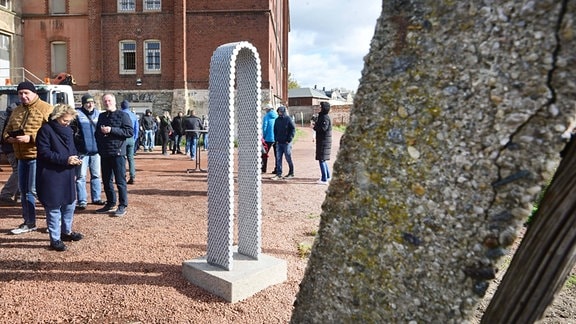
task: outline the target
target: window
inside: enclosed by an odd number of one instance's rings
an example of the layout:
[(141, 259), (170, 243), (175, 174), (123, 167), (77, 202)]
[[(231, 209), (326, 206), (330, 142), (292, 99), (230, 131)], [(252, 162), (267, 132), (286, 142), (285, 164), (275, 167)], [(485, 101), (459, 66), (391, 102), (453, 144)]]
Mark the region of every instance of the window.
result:
[(161, 0), (144, 0), (144, 10), (161, 10)]
[(10, 78), (10, 36), (2, 34), (0, 34), (0, 79), (4, 80)]
[(2, 7), (6, 9), (10, 9), (10, 1), (8, 0), (0, 0), (0, 7)]
[(118, 0), (118, 11), (120, 12), (135, 11), (135, 0)]
[(136, 74), (136, 41), (121, 41), (120, 44), (120, 74)]
[(65, 14), (66, 12), (66, 0), (50, 0), (50, 13), (53, 14)]
[(67, 63), (67, 44), (64, 42), (51, 42), (51, 73), (53, 76), (63, 72), (68, 72)]
[(156, 40), (149, 40), (144, 42), (145, 67), (145, 73), (161, 73), (161, 55), (160, 42)]

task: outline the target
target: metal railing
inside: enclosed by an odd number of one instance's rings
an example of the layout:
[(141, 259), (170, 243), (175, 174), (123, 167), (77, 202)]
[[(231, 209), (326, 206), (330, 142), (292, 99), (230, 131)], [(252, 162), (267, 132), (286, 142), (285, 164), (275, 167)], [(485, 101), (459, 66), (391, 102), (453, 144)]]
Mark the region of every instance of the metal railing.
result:
[(0, 68), (0, 77), (4, 78), (5, 85), (13, 84), (17, 84), (24, 81), (29, 81), (35, 84), (39, 84), (44, 83), (44, 81), (22, 66), (17, 68)]

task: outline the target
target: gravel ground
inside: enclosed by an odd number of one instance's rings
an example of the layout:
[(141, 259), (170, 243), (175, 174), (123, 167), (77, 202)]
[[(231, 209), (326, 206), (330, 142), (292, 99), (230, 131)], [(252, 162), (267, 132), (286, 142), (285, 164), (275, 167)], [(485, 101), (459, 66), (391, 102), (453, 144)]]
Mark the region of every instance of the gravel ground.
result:
[[(306, 266), (306, 259), (300, 256), (298, 246), (310, 244), (317, 229), (326, 187), (315, 183), (319, 176), (319, 167), (314, 158), (314, 145), (309, 128), (303, 128), (303, 136), (299, 138), (293, 150), (296, 178), (286, 181), (270, 181), (271, 174), (263, 175), (263, 214), (262, 239), (263, 253), (286, 260), (288, 264), (288, 281), (269, 288), (241, 302), (230, 304), (187, 282), (182, 275), (182, 262), (205, 255), (207, 220), (207, 178), (205, 173), (186, 173), (186, 168), (193, 168), (193, 162), (182, 155), (161, 156), (158, 149), (151, 153), (140, 153), (136, 156), (137, 170), (136, 184), (129, 186), (129, 212), (123, 219), (94, 214), (98, 206), (89, 205), (88, 210), (77, 212), (73, 229), (86, 235), (82, 241), (68, 243), (69, 251), (57, 252), (49, 250), (43, 209), (39, 207), (38, 232), (17, 236), (7, 235), (8, 231), (21, 223), (20, 208), (16, 206), (0, 206), (0, 323), (275, 323), (285, 323), (289, 321), (295, 297)], [(564, 289), (549, 313), (549, 323), (574, 323), (574, 314), (576, 289)], [(9, 166), (0, 165), (5, 171), (0, 173), (0, 185), (7, 180)], [(332, 144), (338, 146), (340, 134), (336, 133)], [(206, 152), (202, 152), (202, 166), (206, 168)]]

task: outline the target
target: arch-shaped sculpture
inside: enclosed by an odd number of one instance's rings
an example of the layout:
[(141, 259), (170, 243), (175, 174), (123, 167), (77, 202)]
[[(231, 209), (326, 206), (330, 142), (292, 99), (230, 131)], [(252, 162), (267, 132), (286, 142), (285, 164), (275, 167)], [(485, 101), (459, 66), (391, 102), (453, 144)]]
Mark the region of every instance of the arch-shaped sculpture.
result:
[(234, 202), (234, 156), (235, 126), (238, 130), (238, 253), (257, 260), (261, 252), (261, 160), (260, 139), (262, 135), (261, 124), (261, 72), (260, 59), (256, 48), (247, 41), (220, 45), (213, 54), (210, 66), (209, 101), (210, 138), (211, 144), (208, 161), (208, 228), (207, 263), (232, 271), (233, 251)]
[[(222, 45), (216, 49), (211, 59), (209, 90), (210, 149), (208, 155), (208, 231), (207, 256), (183, 262), (183, 274), (191, 282), (231, 302), (242, 300), (269, 286), (287, 281), (287, 262), (261, 253), (261, 224), (262, 220), (261, 201), (261, 112), (260, 108), (261, 94), (261, 75), (260, 60), (256, 48), (248, 42), (238, 42)], [(234, 207), (234, 145), (236, 139), (238, 144), (238, 242), (237, 253), (233, 245)]]

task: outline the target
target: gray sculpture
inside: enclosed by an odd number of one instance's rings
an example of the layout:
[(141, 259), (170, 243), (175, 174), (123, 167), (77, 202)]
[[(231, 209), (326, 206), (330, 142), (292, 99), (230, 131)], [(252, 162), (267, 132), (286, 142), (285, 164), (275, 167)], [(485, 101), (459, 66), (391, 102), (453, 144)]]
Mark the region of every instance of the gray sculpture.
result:
[[(260, 114), (261, 90), (261, 73), (260, 60), (256, 48), (248, 42), (239, 42), (221, 45), (215, 51), (211, 59), (209, 92), (210, 150), (208, 156), (208, 237), (206, 257), (184, 262), (184, 276), (193, 283), (231, 302), (239, 301), (271, 285), (285, 281), (287, 277), (287, 266), (285, 261), (261, 254), (261, 118)], [(238, 126), (238, 247), (234, 246), (234, 150), (236, 117)]]

